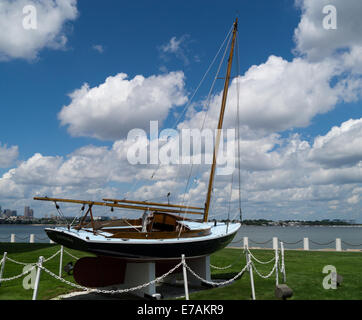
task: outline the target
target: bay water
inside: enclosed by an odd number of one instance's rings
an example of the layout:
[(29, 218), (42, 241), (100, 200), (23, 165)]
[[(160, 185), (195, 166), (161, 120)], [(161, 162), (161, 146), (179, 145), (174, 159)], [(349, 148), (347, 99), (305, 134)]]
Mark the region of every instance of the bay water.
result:
[[(249, 247), (272, 248), (272, 238), (277, 237), (279, 241), (283, 241), (285, 248), (289, 249), (303, 248), (303, 238), (309, 238), (309, 246), (311, 250), (316, 249), (335, 249), (335, 242), (336, 238), (340, 238), (342, 242), (342, 249), (362, 249), (362, 227), (356, 226), (290, 226), (286, 227), (276, 226), (242, 226), (232, 242), (229, 246), (234, 247), (239, 247), (243, 246), (243, 237), (248, 237), (249, 241)], [(30, 238), (30, 234), (34, 234), (35, 242), (49, 243), (49, 239), (44, 230), (45, 227), (51, 227), (48, 225), (10, 225), (0, 224), (0, 242), (10, 242), (11, 234), (15, 234), (15, 242), (29, 242)]]

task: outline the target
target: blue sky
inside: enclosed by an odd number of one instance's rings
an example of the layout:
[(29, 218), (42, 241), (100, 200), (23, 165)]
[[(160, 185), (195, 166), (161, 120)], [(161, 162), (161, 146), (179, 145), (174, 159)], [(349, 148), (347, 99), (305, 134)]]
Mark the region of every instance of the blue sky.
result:
[[(68, 94), (86, 82), (93, 86), (102, 83), (106, 77), (122, 72), (127, 73), (131, 78), (138, 74), (149, 75), (160, 73), (160, 66), (166, 64), (169, 70), (183, 70), (187, 80), (187, 88), (191, 91), (196, 86), (237, 14), (239, 15), (240, 48), (241, 52), (240, 69), (244, 71), (254, 64), (260, 64), (271, 54), (280, 55), (288, 59), (292, 58), (291, 50), (293, 46), (293, 31), (299, 22), (298, 11), (292, 1), (279, 1), (273, 4), (266, 1), (247, 1), (242, 5), (237, 1), (232, 1), (222, 6), (216, 1), (202, 1), (195, 3), (180, 1), (143, 1), (135, 3), (130, 2), (110, 1), (106, 5), (98, 1), (80, 1), (77, 5), (79, 16), (75, 21), (66, 23), (68, 42), (64, 50), (42, 50), (35, 61), (18, 60), (1, 63), (1, 72), (2, 104), (6, 109), (6, 118), (17, 120), (4, 122), (0, 129), (2, 141), (10, 145), (18, 145), (21, 150), (20, 159), (25, 160), (33, 154), (35, 143), (38, 152), (51, 155), (69, 153), (76, 148), (88, 143), (98, 143), (97, 141), (80, 138), (71, 140), (64, 127), (60, 129), (57, 114), (63, 105), (69, 104)], [(191, 61), (186, 67), (182, 60), (172, 57), (165, 63), (160, 57), (159, 47), (174, 36), (178, 37), (189, 35), (189, 45), (190, 54), (200, 56), (200, 62)], [(104, 47), (102, 55), (91, 47), (98, 44)]]
[[(362, 62), (358, 57), (362, 44), (349, 25), (355, 20), (354, 31), (360, 27), (359, 14), (362, 8), (356, 0), (349, 8), (341, 1), (266, 1), (139, 1), (135, 2), (117, 1), (35, 0), (3, 1), (20, 18), (11, 21), (0, 8), (0, 16), (5, 26), (0, 33), (0, 90), (1, 96), (0, 157), (0, 205), (22, 211), (25, 204), (35, 207), (36, 215), (43, 215), (50, 206), (30, 200), (36, 194), (100, 199), (106, 195), (118, 196), (134, 183), (134, 173), (121, 164), (113, 166), (123, 156), (116, 157), (117, 147), (125, 142), (125, 134), (116, 137), (104, 134), (103, 121), (98, 125), (90, 115), (98, 108), (111, 106), (109, 127), (119, 114), (118, 106), (104, 99), (87, 111), (82, 104), (94, 102), (90, 96), (70, 97), (87, 83), (89, 92), (106, 83), (106, 79), (124, 73), (129, 76), (113, 84), (126, 84), (139, 75), (150, 80), (148, 86), (154, 86), (153, 77), (167, 77), (167, 84), (175, 80), (175, 87), (163, 88), (172, 102), (158, 112), (164, 128), (173, 126), (173, 112), (181, 110), (197, 85), (237, 16), (239, 20), (238, 36), (242, 87), (242, 121), (244, 138), (249, 143), (241, 162), (243, 171), (243, 201), (246, 218), (291, 219), (305, 219), (336, 218), (361, 220), (361, 170), (362, 152), (358, 142), (362, 136), (360, 107)], [(27, 3), (37, 8), (38, 30), (22, 30), (17, 24), (25, 17), (21, 10)], [(329, 2), (336, 6), (339, 18), (337, 30), (322, 30), (323, 8)], [(139, 177), (138, 191), (130, 196), (149, 197), (150, 192), (141, 185), (153, 185), (146, 173)], [(124, 110), (125, 122), (133, 111), (137, 116), (139, 101), (129, 94), (128, 99), (133, 102)], [(221, 81), (215, 93), (214, 108), (210, 107), (211, 119), (217, 107), (217, 94), (223, 85)], [(201, 88), (196, 102), (205, 97), (209, 89), (206, 85)], [(222, 203), (225, 190), (221, 183), (216, 185)], [(188, 193), (202, 195), (202, 183)], [(155, 185), (155, 194), (162, 194), (168, 187)], [(57, 12), (58, 20), (46, 20), (47, 14)], [(113, 87), (112, 94), (122, 94), (122, 87)], [(15, 35), (16, 44), (12, 43), (5, 33)], [(175, 40), (175, 51), (164, 49)], [(308, 21), (316, 28), (312, 33), (304, 21)], [(59, 115), (65, 109), (75, 112)], [(349, 120), (356, 120), (352, 124), (341, 126)], [(277, 181), (285, 175), (291, 180)], [(139, 114), (148, 122), (148, 114)], [(317, 136), (321, 137), (319, 145), (315, 145)], [(308, 106), (304, 110), (303, 98)], [(202, 197), (194, 201), (203, 203)]]

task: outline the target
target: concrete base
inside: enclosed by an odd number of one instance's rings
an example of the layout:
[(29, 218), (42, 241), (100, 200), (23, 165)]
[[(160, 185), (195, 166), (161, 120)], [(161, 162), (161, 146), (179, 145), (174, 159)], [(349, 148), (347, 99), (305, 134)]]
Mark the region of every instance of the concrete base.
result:
[[(208, 281), (211, 281), (210, 264), (210, 256), (206, 256), (204, 257), (195, 258), (187, 259), (186, 257), (186, 264), (198, 275), (202, 278)], [(164, 278), (162, 282), (172, 285), (177, 285), (178, 281), (181, 280), (183, 281), (183, 277), (182, 273), (173, 273), (168, 276)], [(203, 282), (197, 278), (188, 271), (187, 272), (188, 284), (192, 286), (199, 286), (203, 285)]]
[[(210, 256), (204, 256), (206, 257), (202, 257), (193, 259), (186, 259), (186, 264), (199, 276), (204, 279), (208, 281), (211, 281), (210, 265)], [(197, 278), (189, 272), (187, 273), (188, 281), (190, 285), (202, 285), (203, 283), (202, 281)]]
[[(144, 263), (127, 263), (126, 271), (124, 281), (124, 283), (105, 288), (105, 290), (115, 290), (132, 288), (150, 282), (156, 278), (155, 273), (155, 262), (146, 262)], [(186, 260), (187, 265), (198, 275), (202, 278), (208, 281), (211, 281), (210, 266), (210, 256), (197, 258), (187, 259)], [(131, 291), (129, 293), (142, 298), (149, 298), (160, 299), (160, 295), (156, 291), (156, 284), (154, 283), (140, 289)], [(182, 273), (174, 273), (164, 278), (162, 282), (172, 285), (176, 285), (177, 280), (183, 280)], [(187, 276), (189, 285), (194, 286), (200, 286), (204, 283), (188, 272)]]
[[(155, 262), (148, 262), (146, 263), (127, 263), (124, 283), (117, 285), (117, 290), (122, 289), (132, 288), (149, 282), (155, 279)], [(156, 294), (156, 287), (154, 283), (140, 289), (131, 291), (129, 292), (142, 298), (146, 296), (150, 297)]]

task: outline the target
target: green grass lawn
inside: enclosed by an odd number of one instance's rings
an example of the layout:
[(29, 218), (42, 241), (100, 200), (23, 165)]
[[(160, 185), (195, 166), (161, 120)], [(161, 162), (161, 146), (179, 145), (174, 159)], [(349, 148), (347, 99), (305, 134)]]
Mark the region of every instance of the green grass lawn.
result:
[[(45, 259), (51, 256), (60, 249), (60, 245), (51, 244), (33, 243), (35, 244), (19, 243), (0, 243), (0, 248), (1, 258), (6, 250), (8, 257), (20, 262), (28, 263), (37, 262), (40, 255)], [(40, 282), (37, 299), (40, 300), (45, 300), (53, 298), (61, 294), (72, 292), (77, 290), (70, 286), (53, 278), (45, 272), (41, 272)], [(0, 300), (32, 300), (33, 289), (24, 289), (23, 284), (24, 277), (21, 278), (1, 283), (0, 292)], [(24, 265), (15, 264), (7, 260), (6, 263), (3, 278), (8, 278), (22, 273)], [(59, 274), (59, 255), (44, 264), (43, 266), (57, 275)], [(77, 257), (89, 256), (89, 254), (82, 252), (65, 248), (66, 251)], [(64, 253), (63, 258), (63, 266), (72, 261), (74, 266), (76, 260)], [(64, 279), (74, 282), (73, 276), (69, 275), (63, 271), (62, 273)]]
[[(292, 288), (294, 293), (292, 300), (362, 300), (362, 254), (357, 252), (291, 251), (286, 250), (285, 255), (286, 272), (288, 286)], [(251, 294), (249, 273), (247, 271), (243, 276), (230, 285), (223, 287), (204, 290), (190, 294), (190, 299), (195, 300), (251, 300)], [(3, 252), (7, 251), (9, 257), (15, 260), (28, 263), (37, 261), (39, 256), (49, 257), (60, 249), (59, 245), (49, 244), (1, 243), (0, 248), (1, 258)], [(211, 256), (211, 264), (221, 267), (233, 264), (231, 268), (224, 270), (211, 269), (213, 279), (229, 279), (235, 276), (245, 265), (245, 257), (242, 250), (226, 248)], [(77, 290), (72, 287), (51, 277), (48, 273), (42, 272), (38, 294), (38, 300), (46, 300), (67, 293)], [(33, 289), (24, 290), (22, 278), (2, 283), (0, 289), (0, 300), (31, 300)], [(255, 291), (257, 300), (275, 300), (274, 294), (275, 284), (275, 274), (267, 279), (262, 279), (254, 272)], [(322, 272), (324, 265), (332, 265), (336, 267), (338, 274), (343, 276), (343, 284), (335, 290), (331, 289), (327, 290), (323, 288), (322, 283), (325, 276)], [(7, 261), (5, 266), (4, 279), (22, 273), (23, 266)], [(266, 261), (274, 257), (274, 250), (250, 250), (259, 260)], [(43, 265), (57, 275), (59, 271), (59, 255)], [(255, 264), (262, 274), (268, 274), (274, 263), (266, 265)], [(68, 249), (66, 250), (77, 257), (90, 256), (86, 253)], [(63, 263), (64, 265), (71, 261), (75, 264), (75, 260), (64, 253)], [(63, 270), (63, 276), (66, 280), (74, 282), (73, 277), (68, 275)], [(281, 273), (278, 278), (282, 279)]]
[[(335, 300), (339, 299), (343, 300), (362, 299), (362, 254), (357, 252), (336, 252), (287, 250), (285, 253), (285, 258), (287, 285), (294, 290), (292, 300)], [(190, 299), (203, 299), (242, 300), (251, 299), (250, 274), (246, 272), (241, 279), (237, 280), (229, 286), (195, 293), (190, 295)], [(224, 270), (218, 270), (212, 269), (212, 278), (220, 278), (229, 279), (236, 275), (246, 263), (245, 257), (240, 249), (224, 249), (211, 257), (211, 264), (219, 267), (226, 266), (240, 259), (240, 264), (235, 263), (232, 268)], [(264, 279), (260, 277), (254, 272), (255, 291), (257, 300), (271, 300), (276, 299), (274, 295), (275, 285), (275, 274), (268, 279)], [(327, 274), (322, 273), (323, 267), (327, 265), (331, 265), (335, 266), (338, 274), (342, 275), (343, 279), (342, 285), (335, 290), (331, 289), (327, 290), (323, 288), (322, 283), (324, 278)], [(274, 257), (274, 251), (270, 250), (251, 250), (254, 256), (262, 261), (268, 261)], [(264, 275), (268, 274), (272, 268), (273, 264), (263, 265), (255, 263), (260, 273)], [(278, 274), (281, 284), (282, 275)]]

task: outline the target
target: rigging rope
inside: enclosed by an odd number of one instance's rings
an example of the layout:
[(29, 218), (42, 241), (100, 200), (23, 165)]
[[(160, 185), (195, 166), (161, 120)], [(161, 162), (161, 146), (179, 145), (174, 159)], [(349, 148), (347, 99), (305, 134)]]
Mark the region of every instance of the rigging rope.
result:
[[(221, 69), (221, 67), (224, 61), (230, 42), (232, 38), (232, 33), (231, 35), (229, 31), (229, 39), (224, 51), (224, 53), (219, 65), (211, 87), (209, 91), (208, 96), (206, 100), (205, 107), (209, 105), (211, 97), (211, 94), (214, 88), (217, 79)], [(184, 204), (185, 198), (189, 184), (189, 183), (192, 173), (194, 163), (192, 161), (191, 166), (191, 167), (186, 186), (182, 203)], [(205, 113), (201, 129), (201, 131), (203, 130), (205, 125), (207, 116), (209, 111), (208, 107)], [(185, 218), (185, 213), (183, 218), (184, 220)], [(226, 39), (225, 39), (223, 43), (224, 44)]]
[[(174, 129), (179, 123), (181, 119), (184, 115), (191, 104), (192, 101), (204, 81), (210, 70), (214, 64), (226, 41), (229, 37), (229, 41), (231, 40), (230, 35), (233, 29), (233, 25), (231, 27), (222, 43), (217, 52), (211, 63), (207, 69), (198, 85), (193, 93), (193, 94), (181, 113), (178, 117), (174, 124), (172, 128)], [(160, 167), (159, 163), (154, 171), (151, 176), (152, 180)], [(179, 165), (177, 171), (177, 178), (179, 177), (181, 168), (181, 165)], [(188, 185), (191, 174), (190, 173), (188, 180), (187, 186), (186, 187), (186, 191), (188, 186)], [(185, 202), (185, 198), (183, 198), (183, 205)], [(216, 79), (214, 79), (213, 86), (214, 84)], [(208, 99), (209, 101), (210, 94), (209, 92), (209, 96)], [(204, 121), (205, 123), (205, 118)], [(192, 173), (192, 168), (191, 171)], [(177, 183), (176, 186), (177, 188)]]
[(75, 221), (76, 219), (80, 214), (80, 213), (84, 211), (85, 207), (85, 205), (83, 204), (80, 210), (76, 216), (74, 218), (71, 223), (69, 227), (71, 227)]
[[(233, 29), (232, 25), (230, 29), (227, 34), (227, 35), (224, 40), (216, 54), (211, 63), (207, 69), (198, 85), (193, 93), (193, 94), (174, 124), (172, 128), (173, 129), (175, 129), (178, 124), (191, 104), (192, 101), (201, 86), (205, 79), (211, 68), (215, 62), (220, 52), (224, 45), (226, 40), (227, 40)], [(158, 170), (160, 166), (159, 163), (157, 167), (151, 176), (151, 180), (154, 176)]]

